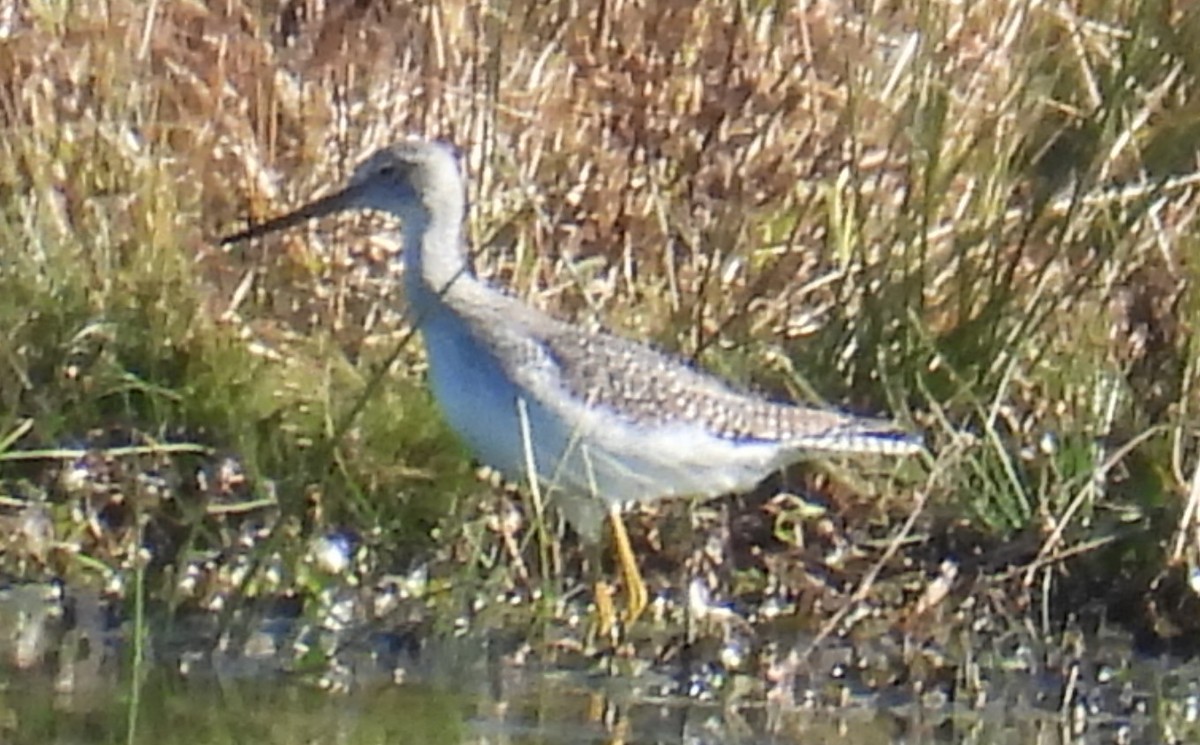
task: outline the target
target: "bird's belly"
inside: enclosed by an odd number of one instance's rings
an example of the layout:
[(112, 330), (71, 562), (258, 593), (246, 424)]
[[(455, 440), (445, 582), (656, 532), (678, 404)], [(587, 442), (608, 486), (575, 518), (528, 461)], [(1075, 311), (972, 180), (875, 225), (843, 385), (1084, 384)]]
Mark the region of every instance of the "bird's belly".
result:
[(517, 481), (527, 481), (530, 455), (542, 486), (577, 497), (592, 497), (610, 505), (643, 502), (674, 495), (711, 496), (750, 488), (778, 466), (776, 446), (736, 444), (686, 427), (642, 430), (609, 412), (594, 410), (570, 417), (545, 408), (511, 381), (491, 355), (453, 327), (426, 331), (431, 386), (448, 423), (480, 461)]
[(552, 414), (505, 376), (499, 366), (480, 359), (465, 360), (457, 350), (441, 357), (430, 347), (431, 387), (448, 424), (481, 463), (496, 469), (514, 482), (527, 483), (531, 465), (540, 483), (548, 489), (621, 501), (630, 490), (629, 480), (612, 467), (611, 460), (590, 446), (583, 432), (573, 432), (568, 424)]
[(735, 443), (685, 427), (664, 427), (647, 430), (637, 429), (615, 419), (566, 450), (562, 470), (568, 474), (565, 478), (578, 484), (581, 479), (593, 478), (598, 493), (611, 503), (648, 502), (671, 496), (710, 497), (749, 489), (779, 467), (778, 448), (770, 444), (759, 445)]
[(500, 471), (510, 478), (516, 478), (524, 473), (524, 450), (516, 404), (517, 388), (489, 354), (469, 344), (457, 343), (457, 334), (426, 333), (426, 342), (430, 367), (430, 385), (444, 417), (451, 428), (464, 442), (479, 461)]

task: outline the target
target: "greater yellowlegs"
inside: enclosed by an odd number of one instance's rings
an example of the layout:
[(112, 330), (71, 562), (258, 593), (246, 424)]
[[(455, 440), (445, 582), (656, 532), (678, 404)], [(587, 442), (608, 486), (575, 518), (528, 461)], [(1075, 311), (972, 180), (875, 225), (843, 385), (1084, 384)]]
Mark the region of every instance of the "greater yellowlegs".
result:
[(709, 497), (750, 489), (771, 473), (814, 452), (908, 454), (921, 450), (921, 441), (888, 422), (806, 407), (775, 403), (736, 391), (716, 379), (638, 342), (561, 322), (486, 284), (469, 271), (460, 228), (465, 214), (464, 184), (453, 149), (441, 143), (406, 141), (378, 151), (357, 167), (347, 187), (287, 214), (222, 239), (222, 245), (252, 238), (342, 210), (369, 208), (396, 216), (401, 221), (407, 299), (414, 323), (422, 332), (428, 355), (430, 384), (447, 421), (482, 462), (513, 478), (526, 478), (532, 471), (540, 485), (573, 498), (569, 515), (581, 532), (595, 538), (603, 514), (609, 516), (628, 598), (627, 619), (637, 619), (649, 600), (621, 519), (622, 507), (678, 495)]

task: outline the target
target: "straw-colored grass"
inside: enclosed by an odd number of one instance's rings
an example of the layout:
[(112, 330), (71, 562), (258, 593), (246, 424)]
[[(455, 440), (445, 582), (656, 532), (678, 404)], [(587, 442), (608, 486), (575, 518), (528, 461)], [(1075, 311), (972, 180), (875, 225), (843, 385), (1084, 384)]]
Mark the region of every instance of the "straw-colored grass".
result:
[[(328, 222), (227, 254), (212, 238), (331, 188), (370, 150), (406, 135), (447, 139), (462, 147), (472, 203), (468, 226), (478, 271), (555, 315), (645, 338), (770, 395), (888, 413), (927, 434), (935, 459), (890, 467), (839, 465), (820, 478), (839, 509), (887, 532), (923, 496), (931, 507), (921, 530), (931, 546), (960, 519), (975, 523), (984, 544), (1033, 535), (1031, 548), (995, 565), (967, 555), (1020, 595), (1081, 574), (1151, 593), (1200, 560), (1196, 487), (1193, 251), (1196, 247), (1196, 37), (1200, 14), (1185, 4), (1132, 2), (702, 3), (581, 2), (545, 4), (264, 3), (8, 2), (0, 2), (0, 232), (0, 499), (14, 522), (36, 506), (49, 514), (59, 558), (3, 559), (5, 572), (67, 571), (86, 580), (98, 563), (117, 575), (137, 562), (134, 547), (96, 527), (112, 501), (138, 501), (126, 488), (82, 495), (64, 485), (58, 460), (1, 460), (27, 450), (137, 443), (193, 443), (234, 455), (249, 477), (247, 497), (278, 501), (301, 539), (333, 525), (352, 525), (380, 555), (381, 565), (438, 551), (509, 567), (495, 490), (477, 481), (422, 384), (422, 354), (404, 319), (394, 238), (359, 221)], [(186, 488), (161, 508), (180, 555), (219, 544), (234, 528), (182, 499)], [(1101, 585), (1062, 583), (1068, 604)], [(1180, 589), (1169, 602), (1187, 608), (1196, 600)]]

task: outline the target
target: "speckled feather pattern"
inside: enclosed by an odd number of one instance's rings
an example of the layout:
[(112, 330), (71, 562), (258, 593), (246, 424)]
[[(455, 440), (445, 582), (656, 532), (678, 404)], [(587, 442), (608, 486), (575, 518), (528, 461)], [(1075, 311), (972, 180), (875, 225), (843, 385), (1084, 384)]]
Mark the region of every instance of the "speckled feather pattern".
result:
[[(554, 319), (509, 298), (492, 295), (488, 303), (477, 297), (462, 303), (453, 291), (445, 299), (464, 315), (478, 317), (473, 326), (488, 337), (483, 344), (501, 352), (506, 368), (515, 379), (535, 375), (540, 382), (557, 384), (562, 392), (625, 421), (644, 428), (691, 424), (732, 442), (774, 443), (810, 451), (891, 454), (910, 453), (920, 448), (919, 440), (887, 421), (771, 401), (737, 391), (720, 380), (646, 344), (604, 332), (589, 332)], [(536, 384), (531, 382), (530, 390), (537, 394)]]

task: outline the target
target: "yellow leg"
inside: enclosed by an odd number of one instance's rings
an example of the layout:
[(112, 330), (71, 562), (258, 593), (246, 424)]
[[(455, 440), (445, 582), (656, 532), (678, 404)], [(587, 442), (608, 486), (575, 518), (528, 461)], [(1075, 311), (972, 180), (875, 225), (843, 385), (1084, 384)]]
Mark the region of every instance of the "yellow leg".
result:
[(594, 599), (596, 610), (597, 634), (602, 639), (609, 637), (616, 622), (616, 616), (614, 607), (612, 586), (602, 578), (594, 582)]
[(648, 593), (629, 540), (619, 508), (614, 506), (610, 509), (609, 516), (617, 556), (628, 599), (628, 605), (625, 618), (626, 625), (632, 625), (644, 611), (648, 604)]

